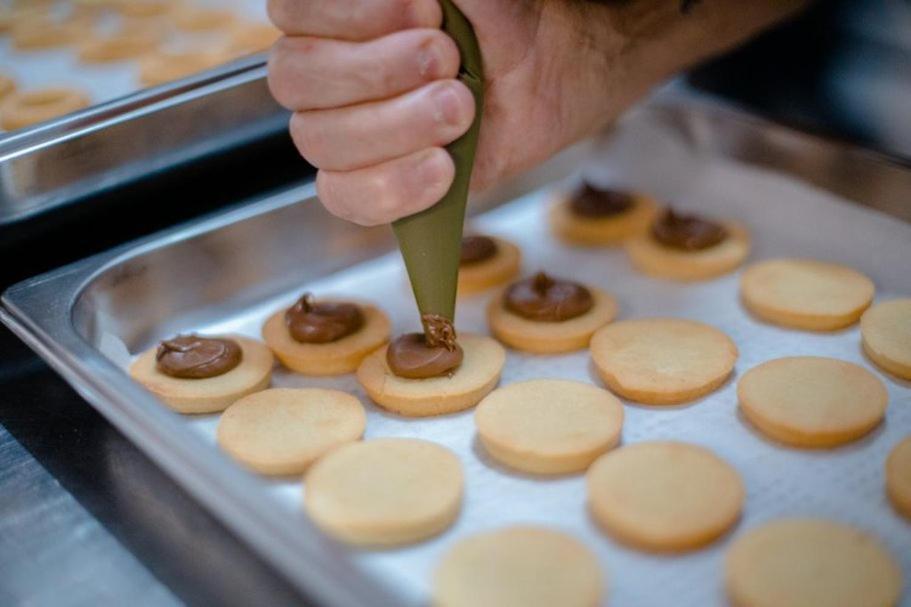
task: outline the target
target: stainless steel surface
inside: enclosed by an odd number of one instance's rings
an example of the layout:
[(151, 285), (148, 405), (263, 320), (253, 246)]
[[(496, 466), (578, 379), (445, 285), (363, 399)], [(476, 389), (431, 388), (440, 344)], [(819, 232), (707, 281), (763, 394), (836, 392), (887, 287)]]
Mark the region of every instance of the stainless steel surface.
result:
[(0, 604), (62, 607), (109, 604), (114, 600), (135, 605), (175, 606), (182, 603), (145, 568), (28, 454), (12, 436), (0, 426), (0, 485), (4, 488), (0, 503)]
[[(5, 293), (0, 317), (86, 398), (221, 518), (294, 580), (328, 605), (396, 605), (395, 595), (365, 574), (364, 564), (321, 536), (300, 516), (289, 518), (262, 508), (262, 503), (250, 497), (263, 490), (263, 483), (230, 465), (179, 418), (162, 408), (156, 400), (128, 379), (121, 367), (129, 356), (158, 337), (177, 330), (230, 319), (240, 311), (294, 290), (299, 285), (372, 257), (391, 247), (384, 230), (363, 230), (328, 219), (312, 198), (312, 188), (307, 186), (185, 228), (179, 228), (128, 247), (92, 258), (14, 287)], [(865, 203), (888, 210), (890, 202), (911, 191), (905, 172), (877, 157), (847, 151), (851, 162), (843, 162), (844, 149), (826, 146), (722, 109), (672, 104), (642, 112), (635, 118), (681, 135), (696, 155), (725, 157), (732, 153), (760, 165), (775, 161), (780, 169), (805, 166), (800, 142), (806, 141), (806, 152), (829, 157), (829, 163), (816, 162), (812, 165), (836, 168), (840, 174), (832, 176), (833, 189), (861, 174), (868, 180), (862, 195)], [(525, 179), (484, 200), (481, 206), (493, 206), (529, 189)], [(577, 168), (578, 157), (571, 154), (552, 165), (549, 179)], [(767, 150), (781, 150), (791, 160), (783, 167), (777, 154), (768, 157)], [(219, 268), (231, 268), (230, 274), (218, 273)]]
[(92, 107), (57, 120), (0, 136), (0, 225), (7, 224), (183, 163), (285, 129), (288, 114), (274, 102), (266, 86), (263, 56), (254, 56), (172, 83), (149, 89)]

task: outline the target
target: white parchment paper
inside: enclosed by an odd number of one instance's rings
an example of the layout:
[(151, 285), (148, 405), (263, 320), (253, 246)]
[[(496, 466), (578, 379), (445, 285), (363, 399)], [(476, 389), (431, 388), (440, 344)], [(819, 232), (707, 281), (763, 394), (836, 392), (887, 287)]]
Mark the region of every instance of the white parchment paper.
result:
[[(884, 493), (883, 463), (890, 449), (911, 431), (911, 384), (882, 373), (862, 354), (858, 327), (822, 334), (776, 328), (751, 318), (738, 302), (738, 272), (709, 282), (683, 285), (637, 274), (621, 249), (570, 249), (551, 238), (545, 218), (553, 189), (530, 194), (477, 220), (474, 229), (511, 239), (523, 249), (525, 273), (543, 269), (612, 291), (621, 304), (620, 318), (675, 316), (703, 321), (722, 329), (735, 341), (741, 353), (733, 377), (712, 395), (683, 406), (648, 407), (627, 403), (623, 444), (664, 438), (687, 441), (710, 448), (741, 472), (748, 494), (741, 522), (728, 534), (707, 548), (679, 556), (655, 556), (624, 547), (602, 533), (588, 515), (583, 474), (549, 478), (516, 473), (493, 462), (476, 442), (472, 411), (430, 419), (409, 419), (388, 414), (372, 405), (351, 376), (334, 379), (310, 379), (278, 370), (273, 385), (334, 387), (359, 395), (369, 411), (366, 438), (389, 436), (419, 437), (445, 445), (460, 456), (467, 480), (463, 511), (455, 525), (437, 538), (400, 549), (358, 552), (357, 558), (369, 572), (401, 590), (404, 604), (426, 602), (433, 570), (444, 551), (465, 535), (518, 523), (533, 523), (564, 530), (594, 550), (607, 578), (609, 604), (627, 607), (650, 606), (702, 607), (725, 604), (722, 582), (722, 557), (733, 538), (767, 520), (787, 516), (824, 517), (856, 525), (881, 539), (901, 565), (907, 585), (911, 578), (911, 523), (895, 514)], [(911, 226), (790, 179), (729, 162), (691, 157), (683, 143), (666, 139), (659, 128), (651, 135), (640, 123), (634, 134), (619, 133), (610, 149), (602, 151), (585, 171), (592, 179), (634, 187), (685, 208), (720, 218), (736, 218), (751, 227), (754, 243), (750, 261), (777, 256), (807, 256), (849, 264), (875, 279), (878, 301), (911, 293)], [(764, 361), (790, 355), (824, 355), (855, 362), (873, 371), (888, 387), (890, 400), (885, 423), (861, 441), (833, 450), (808, 452), (768, 442), (737, 413), (736, 382), (745, 371)], [(414, 305), (398, 254), (391, 254), (300, 288), (320, 295), (348, 295), (375, 300), (392, 316), (395, 332), (417, 329)], [(532, 378), (566, 378), (601, 385), (590, 366), (588, 351), (564, 355), (540, 356), (509, 352), (501, 385)], [(197, 327), (202, 332), (237, 332), (256, 337), (267, 314), (291, 303), (298, 293), (288, 293), (224, 324)], [(263, 508), (285, 507), (299, 514), (301, 487), (297, 479), (264, 481)], [(484, 309), (489, 294), (459, 301), (457, 324), (461, 331), (486, 332)], [(217, 416), (188, 419), (202, 440), (213, 442)], [(906, 589), (904, 604), (911, 604), (911, 593)]]

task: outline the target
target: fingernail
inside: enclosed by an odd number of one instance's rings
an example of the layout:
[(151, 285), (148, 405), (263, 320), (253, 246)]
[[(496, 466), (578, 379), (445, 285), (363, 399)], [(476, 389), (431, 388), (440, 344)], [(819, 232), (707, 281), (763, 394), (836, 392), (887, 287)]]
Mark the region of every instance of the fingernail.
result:
[(443, 84), (436, 87), (432, 94), (434, 106), (434, 120), (439, 123), (444, 124), (458, 124), (461, 115), (460, 100), (453, 87), (447, 84)]
[(429, 80), (435, 76), (439, 65), (439, 54), (436, 49), (436, 45), (429, 41), (423, 45), (419, 51), (418, 56), (419, 73), (421, 78)]
[(435, 188), (446, 180), (449, 170), (448, 154), (445, 150), (433, 148), (426, 151), (422, 156), (419, 162), (420, 180), (424, 188)]

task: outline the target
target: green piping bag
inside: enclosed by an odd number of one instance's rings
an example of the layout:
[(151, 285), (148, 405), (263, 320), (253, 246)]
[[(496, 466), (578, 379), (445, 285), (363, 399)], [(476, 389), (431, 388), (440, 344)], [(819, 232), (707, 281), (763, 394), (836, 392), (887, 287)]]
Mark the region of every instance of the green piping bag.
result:
[(444, 197), (432, 207), (394, 222), (393, 227), (408, 273), (420, 315), (439, 315), (453, 322), (454, 317), (463, 223), (483, 107), (483, 71), (481, 54), (473, 28), (467, 19), (451, 0), (440, 0), (443, 11), (443, 30), (455, 40), (461, 56), (459, 78), (471, 91), (475, 99), (476, 111), (474, 121), (466, 133), (447, 147), (455, 163), (455, 176), (451, 187)]

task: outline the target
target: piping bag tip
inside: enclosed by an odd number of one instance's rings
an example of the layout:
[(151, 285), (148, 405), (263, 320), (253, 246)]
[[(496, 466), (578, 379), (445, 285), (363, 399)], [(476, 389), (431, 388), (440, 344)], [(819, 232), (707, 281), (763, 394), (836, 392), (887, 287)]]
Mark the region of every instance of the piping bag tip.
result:
[(394, 222), (393, 227), (408, 274), (420, 316), (435, 315), (454, 321), (462, 232), (469, 187), (483, 110), (483, 67), (478, 42), (471, 24), (451, 0), (440, 0), (443, 11), (443, 29), (456, 43), (461, 55), (459, 78), (472, 92), (476, 105), (475, 119), (466, 133), (447, 147), (455, 165), (455, 176), (451, 187), (442, 199), (432, 207)]

